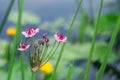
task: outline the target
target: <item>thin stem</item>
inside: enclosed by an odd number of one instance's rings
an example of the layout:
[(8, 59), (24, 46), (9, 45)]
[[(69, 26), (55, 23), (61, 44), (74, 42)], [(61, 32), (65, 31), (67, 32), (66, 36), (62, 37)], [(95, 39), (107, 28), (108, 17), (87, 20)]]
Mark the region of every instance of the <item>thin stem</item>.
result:
[[(45, 59), (47, 59), (52, 53), (55, 47), (56, 43), (56, 41), (55, 41), (52, 48), (48, 53), (48, 55), (46, 55)], [(44, 61), (45, 61), (45, 60), (44, 59)]]
[[(52, 75), (50, 80), (54, 80), (54, 77), (56, 73), (57, 69), (58, 66), (63, 53), (64, 49), (66, 43), (64, 43), (60, 51), (60, 53), (57, 60), (55, 67), (55, 68)], [(73, 17), (73, 19), (70, 25), (69, 29), (67, 33), (67, 37), (69, 37), (71, 31), (73, 26), (78, 13), (83, 0), (81, 0), (78, 5), (77, 9)]]
[(1, 33), (3, 28), (6, 22), (10, 12), (15, 1), (16, 0), (11, 0), (11, 1), (6, 12), (1, 25), (0, 26), (0, 35)]
[(32, 80), (35, 80), (35, 74), (32, 70)]
[(73, 72), (74, 66), (72, 62), (69, 67), (69, 69), (67, 75), (67, 79), (65, 80), (71, 80), (71, 76)]
[(44, 60), (44, 63), (39, 67), (41, 67), (49, 61), (52, 57), (58, 48), (60, 44), (59, 42), (58, 44), (54, 51), (53, 52), (45, 62)]
[(108, 47), (106, 51), (105, 55), (103, 59), (103, 62), (98, 72), (98, 74), (96, 80), (102, 80), (102, 76), (104, 72), (108, 59), (110, 54), (112, 50), (112, 48), (116, 38), (116, 36), (120, 27), (120, 16), (119, 19), (116, 26), (115, 26), (111, 39)]
[(98, 14), (97, 21), (95, 27), (94, 35), (92, 40), (92, 44), (90, 50), (88, 59), (87, 64), (85, 69), (84, 80), (88, 80), (88, 76), (91, 63), (94, 49), (96, 37), (97, 36), (97, 32), (99, 27), (100, 18), (102, 9), (103, 1), (104, 0), (101, 0)]
[(23, 61), (24, 63), (23, 58), (24, 57), (22, 52), (20, 58), (21, 56), (21, 70), (22, 80), (25, 80), (25, 77), (24, 74), (25, 76), (24, 71), (24, 65)]
[[(18, 20), (19, 25), (21, 28), (22, 15), (23, 8), (24, 0), (19, 0), (18, 2), (18, 6), (19, 14), (20, 18)], [(21, 61), (21, 74), (22, 80), (25, 80), (25, 77), (24, 74), (25, 76), (24, 71), (24, 63), (23, 59), (24, 59), (23, 53), (22, 52), (20, 57)]]
[[(42, 52), (40, 56), (41, 62), (43, 61), (43, 58), (47, 48), (47, 46), (43, 46), (42, 45)], [(43, 48), (44, 47), (44, 50)]]
[[(7, 80), (11, 80), (12, 73), (14, 65), (15, 58), (15, 54), (17, 49), (17, 45), (19, 40), (21, 29), (21, 23), (22, 11), (23, 7), (22, 9), (23, 3), (22, 5), (23, 1), (21, 1), (21, 5), (18, 5), (19, 12), (18, 16), (19, 14), (18, 19), (17, 27), (16, 31), (17, 29), (16, 34), (14, 40), (13, 48), (11, 56), (10, 65), (10, 67), (8, 73)], [(19, 0), (19, 1), (20, 1), (21, 0)], [(21, 7), (21, 8), (20, 9), (20, 7)]]

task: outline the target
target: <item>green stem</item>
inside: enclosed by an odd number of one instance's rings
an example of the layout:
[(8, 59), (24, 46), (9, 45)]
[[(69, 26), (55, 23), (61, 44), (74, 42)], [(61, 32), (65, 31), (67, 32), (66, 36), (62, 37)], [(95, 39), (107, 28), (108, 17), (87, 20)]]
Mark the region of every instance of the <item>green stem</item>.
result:
[(24, 63), (23, 58), (24, 60), (23, 56), (24, 57), (22, 52), (20, 58), (21, 56), (21, 70), (22, 80), (25, 80), (25, 77), (24, 74), (25, 76), (24, 71)]
[(98, 72), (98, 74), (96, 80), (102, 80), (102, 76), (104, 72), (108, 59), (110, 54), (112, 50), (112, 48), (116, 38), (116, 36), (120, 27), (120, 16), (119, 19), (116, 26), (115, 26), (111, 39), (108, 47), (105, 53), (105, 56), (104, 56), (102, 64)]
[[(63, 53), (65, 46), (66, 43), (64, 43), (60, 51), (60, 53), (57, 59), (57, 62), (56, 63), (55, 68), (51, 77), (51, 80), (54, 80), (54, 76), (56, 75), (57, 68), (58, 66)], [(78, 13), (83, 0), (81, 0), (78, 5), (77, 9), (73, 17), (73, 19), (70, 25), (69, 29), (67, 33), (67, 37), (69, 37), (71, 31), (73, 26)]]
[(32, 70), (32, 80), (35, 80), (35, 74)]
[(20, 0), (17, 2), (21, 1), (21, 4), (18, 4), (19, 13), (18, 20), (17, 27), (16, 31), (17, 29), (16, 33), (17, 32), (15, 36), (14, 41), (12, 53), (11, 55), (10, 66), (8, 73), (7, 80), (11, 80), (12, 73), (14, 65), (15, 58), (15, 54), (17, 49), (17, 45), (20, 37), (21, 29), (21, 23), (22, 11), (22, 7), (23, 3), (22, 5), (23, 1)]
[(95, 27), (94, 35), (92, 41), (92, 45), (91, 46), (89, 55), (86, 67), (85, 69), (84, 80), (88, 80), (88, 76), (91, 63), (94, 49), (95, 43), (96, 38), (98, 29), (99, 27), (100, 18), (102, 9), (103, 1), (104, 0), (101, 0), (98, 14), (97, 21)]
[(6, 22), (10, 12), (15, 1), (16, 0), (11, 0), (11, 1), (6, 12), (1, 25), (0, 26), (0, 35), (1, 33), (1, 32)]
[(44, 62), (47, 58), (48, 60), (48, 58), (52, 53), (55, 47), (56, 41), (55, 41), (52, 48), (48, 53), (49, 54), (45, 56), (45, 59)]
[(52, 57), (58, 48), (60, 44), (59, 42), (57, 46), (55, 49), (46, 61), (44, 61), (44, 63), (39, 67), (41, 67), (49, 61)]
[(67, 75), (67, 79), (65, 80), (71, 80), (71, 76), (73, 72), (74, 66), (72, 62), (69, 67), (69, 69)]
[[(18, 20), (19, 25), (21, 28), (22, 15), (23, 8), (24, 0), (19, 0), (18, 2), (18, 6), (19, 14), (20, 18)], [(25, 77), (24, 74), (25, 76), (24, 72), (25, 74), (24, 69), (24, 63), (23, 59), (24, 59), (23, 53), (22, 52), (20, 57), (21, 61), (21, 74), (22, 80), (25, 80)], [(20, 36), (20, 38), (21, 38), (21, 37)]]

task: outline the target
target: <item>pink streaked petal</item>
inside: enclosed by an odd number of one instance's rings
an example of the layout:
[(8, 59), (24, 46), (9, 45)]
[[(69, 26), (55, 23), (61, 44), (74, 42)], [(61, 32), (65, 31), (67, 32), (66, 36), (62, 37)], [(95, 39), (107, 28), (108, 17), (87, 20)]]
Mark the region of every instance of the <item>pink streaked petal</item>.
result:
[(39, 32), (39, 28), (36, 28), (35, 32), (38, 33)]
[(27, 49), (31, 46), (29, 45), (27, 45), (26, 48)]
[(26, 51), (26, 49), (20, 48), (17, 49), (20, 51)]
[(60, 42), (66, 42), (67, 38), (66, 35), (65, 38)]
[(28, 34), (24, 31), (21, 33), (26, 36)]

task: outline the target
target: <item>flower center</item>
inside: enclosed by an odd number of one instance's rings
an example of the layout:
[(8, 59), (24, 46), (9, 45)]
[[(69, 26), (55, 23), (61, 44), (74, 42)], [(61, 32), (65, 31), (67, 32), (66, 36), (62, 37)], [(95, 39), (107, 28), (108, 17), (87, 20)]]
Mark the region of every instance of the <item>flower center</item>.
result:
[(60, 34), (59, 37), (59, 39), (63, 40), (65, 37), (63, 34)]
[(27, 45), (26, 44), (22, 44), (21, 47), (21, 48), (25, 49)]
[(34, 33), (35, 29), (32, 27), (30, 27), (30, 28), (26, 30), (26, 32), (28, 35), (32, 35), (30, 34)]

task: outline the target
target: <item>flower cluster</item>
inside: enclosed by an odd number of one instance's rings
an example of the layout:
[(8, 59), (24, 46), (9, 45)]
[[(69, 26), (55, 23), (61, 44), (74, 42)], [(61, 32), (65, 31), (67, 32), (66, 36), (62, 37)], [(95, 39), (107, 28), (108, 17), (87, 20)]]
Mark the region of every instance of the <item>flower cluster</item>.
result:
[[(49, 60), (53, 55), (59, 46), (60, 43), (62, 43), (66, 42), (67, 38), (65, 35), (60, 33), (61, 32), (57, 32), (54, 34), (55, 42), (54, 40), (54, 45), (53, 45), (51, 50), (48, 50), (49, 46), (50, 46), (49, 41), (49, 39), (46, 33), (45, 32), (42, 36), (42, 39), (39, 39), (39, 40), (35, 42), (34, 39), (38, 32), (40, 32), (39, 28), (36, 28), (32, 26), (30, 27), (21, 33), (25, 36), (26, 42), (22, 43), (21, 42), (18, 48), (19, 51), (24, 51), (24, 53), (28, 56), (30, 64), (30, 67), (32, 71), (35, 71), (40, 70), (47, 73), (51, 73), (49, 72), (52, 71), (52, 65), (48, 62)], [(46, 66), (49, 66), (49, 68), (46, 68)], [(45, 69), (47, 70), (44, 70)]]

